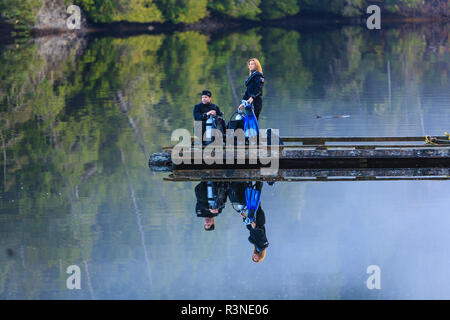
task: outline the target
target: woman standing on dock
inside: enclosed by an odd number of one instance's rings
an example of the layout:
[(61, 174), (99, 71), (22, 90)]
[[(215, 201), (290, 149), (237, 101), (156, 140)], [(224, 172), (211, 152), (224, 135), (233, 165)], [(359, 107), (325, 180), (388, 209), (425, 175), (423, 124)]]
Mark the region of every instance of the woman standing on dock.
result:
[[(247, 63), (249, 70), (249, 76), (245, 82), (246, 90), (242, 100), (246, 100), (254, 106), (254, 110), (256, 118), (258, 119), (262, 109), (262, 90), (264, 83), (264, 76), (262, 70), (261, 64), (257, 58), (250, 58)], [(242, 103), (238, 108), (240, 111), (244, 107)]]

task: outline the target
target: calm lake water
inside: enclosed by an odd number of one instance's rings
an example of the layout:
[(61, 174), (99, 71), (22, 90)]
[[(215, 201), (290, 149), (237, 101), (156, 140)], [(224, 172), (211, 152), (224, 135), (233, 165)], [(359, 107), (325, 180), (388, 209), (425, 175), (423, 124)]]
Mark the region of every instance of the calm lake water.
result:
[[(282, 136), (392, 136), (441, 135), (450, 129), (450, 74), (449, 25), (422, 24), (418, 25), (398, 25), (377, 31), (356, 26), (301, 31), (269, 28), (258, 28), (209, 36), (193, 31), (128, 37), (98, 37), (69, 41), (63, 38), (41, 38), (0, 47), (0, 299), (413, 299), (450, 298), (450, 183), (446, 181), (373, 181), (265, 183), (262, 190), (261, 205), (265, 212), (267, 237), (270, 244), (264, 261), (258, 264), (251, 262), (253, 247), (248, 240), (249, 232), (229, 201), (215, 220), (215, 231), (203, 230), (204, 219), (196, 216), (195, 182), (163, 182), (168, 173), (152, 173), (147, 166), (149, 155), (170, 144), (170, 133), (177, 128), (193, 128), (192, 109), (200, 101), (199, 94), (205, 87), (213, 92), (213, 100), (229, 117), (243, 94), (247, 59), (254, 56), (261, 60), (265, 76), (264, 105), (260, 120), (261, 127), (279, 128)], [(67, 267), (77, 264), (81, 271), (81, 290), (66, 289)], [(369, 265), (378, 265), (381, 271), (381, 289), (369, 290), (366, 285)], [(347, 115), (351, 117), (318, 120), (315, 115)]]

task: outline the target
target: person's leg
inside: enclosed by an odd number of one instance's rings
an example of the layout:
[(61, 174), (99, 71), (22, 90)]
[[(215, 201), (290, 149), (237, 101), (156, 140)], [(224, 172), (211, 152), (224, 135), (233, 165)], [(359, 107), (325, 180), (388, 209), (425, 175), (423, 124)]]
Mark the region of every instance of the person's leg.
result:
[(259, 116), (262, 110), (262, 100), (260, 97), (259, 99), (255, 99), (254, 104), (253, 102), (254, 108), (254, 110), (256, 118), (259, 120)]
[(257, 226), (261, 228), (264, 227), (265, 223), (265, 214), (261, 207), (262, 206), (260, 206), (257, 211), (256, 216), (255, 222)]
[(263, 102), (261, 97), (257, 97), (253, 102), (254, 109), (255, 115), (258, 119), (262, 109), (262, 102)]
[(261, 112), (262, 108), (262, 100), (261, 103), (256, 103), (256, 99), (254, 104), (253, 102), (253, 106), (255, 111), (256, 120), (257, 118), (259, 121), (259, 116)]

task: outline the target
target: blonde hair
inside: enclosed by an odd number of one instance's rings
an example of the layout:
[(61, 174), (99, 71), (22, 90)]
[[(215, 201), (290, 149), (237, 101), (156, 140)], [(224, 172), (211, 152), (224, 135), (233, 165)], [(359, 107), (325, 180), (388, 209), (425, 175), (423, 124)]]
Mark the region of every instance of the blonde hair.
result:
[[(260, 72), (261, 73), (263, 73), (260, 61), (256, 58), (250, 58), (247, 62), (247, 67), (251, 61), (254, 61), (256, 66), (256, 70)], [(253, 72), (249, 71), (249, 75)]]
[(254, 261), (252, 256), (252, 261), (256, 262), (254, 263), (259, 263), (263, 261), (265, 257), (266, 253), (266, 249), (262, 250), (264, 251), (258, 252), (256, 251), (256, 247), (254, 247), (253, 254), (256, 254), (258, 257), (258, 261)]

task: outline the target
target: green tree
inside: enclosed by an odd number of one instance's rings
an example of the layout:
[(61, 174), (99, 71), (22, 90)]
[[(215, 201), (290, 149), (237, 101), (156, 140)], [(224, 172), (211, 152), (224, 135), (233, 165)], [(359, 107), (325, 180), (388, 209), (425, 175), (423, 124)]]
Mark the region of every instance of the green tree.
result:
[(310, 10), (315, 11), (319, 13), (328, 13), (343, 16), (359, 16), (365, 14), (365, 9), (368, 5), (368, 0), (348, 0), (344, 1), (326, 0), (321, 1), (309, 0), (299, 0), (299, 4), (302, 9), (304, 8)]
[(0, 3), (0, 15), (7, 20), (9, 20), (16, 25), (29, 27), (33, 26), (37, 12), (38, 12), (42, 5), (42, 0), (23, 0), (19, 1), (13, 0), (2, 0)]
[(261, 0), (208, 0), (208, 8), (222, 16), (226, 16), (234, 18), (238, 18), (243, 17), (247, 19), (254, 20), (258, 19), (258, 15), (262, 12), (260, 8)]
[(162, 22), (163, 18), (162, 14), (153, 0), (129, 0), (131, 1), (123, 0), (77, 0), (76, 3), (79, 4), (84, 11), (92, 21), (106, 23), (119, 21), (138, 22)]
[(157, 0), (157, 3), (166, 20), (175, 23), (190, 23), (195, 22), (205, 17), (207, 13), (206, 6), (207, 8), (207, 0)]
[(279, 19), (288, 16), (297, 14), (300, 10), (300, 8), (297, 0), (265, 0), (261, 2), (262, 18), (267, 19)]

